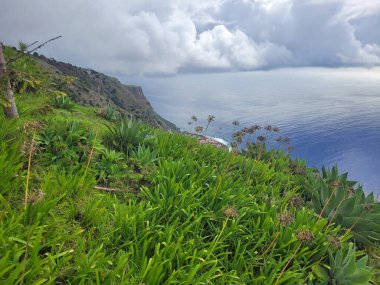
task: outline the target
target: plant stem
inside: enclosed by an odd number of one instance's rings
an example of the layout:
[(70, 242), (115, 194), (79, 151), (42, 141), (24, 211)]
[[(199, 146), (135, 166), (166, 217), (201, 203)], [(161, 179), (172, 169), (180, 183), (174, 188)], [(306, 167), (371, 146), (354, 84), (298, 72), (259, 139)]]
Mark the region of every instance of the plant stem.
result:
[(288, 266), (295, 256), (301, 247), (302, 243), (302, 241), (298, 246), (296, 250), (295, 250), (290, 258), (283, 268), (274, 285), (277, 285), (281, 278)]
[(93, 144), (91, 149), (89, 157), (87, 162), (85, 171), (82, 179), (82, 183), (81, 187), (83, 187), (84, 180), (86, 176), (90, 162), (91, 162), (92, 157), (96, 142), (99, 128), (99, 124), (98, 126), (97, 124), (96, 131)]
[(265, 250), (259, 257), (258, 259), (260, 260), (268, 251), (276, 241), (280, 235), (281, 233), (281, 231), (277, 232), (277, 233), (275, 237), (268, 247)]
[(34, 133), (33, 136), (30, 148), (28, 163), (27, 175), (26, 180), (25, 194), (24, 199), (24, 208), (26, 211), (28, 201), (29, 183), (30, 172), (32, 156), (34, 145)]

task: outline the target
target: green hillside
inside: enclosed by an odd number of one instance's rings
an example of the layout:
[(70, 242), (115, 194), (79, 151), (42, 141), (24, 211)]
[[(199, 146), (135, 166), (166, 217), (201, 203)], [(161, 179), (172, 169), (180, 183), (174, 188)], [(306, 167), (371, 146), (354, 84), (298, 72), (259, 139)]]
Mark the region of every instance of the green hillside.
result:
[(42, 55), (35, 53), (32, 57), (38, 64), (43, 69), (55, 74), (72, 78), (73, 80), (68, 84), (60, 85), (61, 89), (65, 91), (72, 100), (80, 105), (101, 108), (107, 105), (122, 113), (144, 121), (153, 126), (162, 128), (168, 130), (177, 130), (177, 127), (157, 114), (153, 109), (150, 103), (144, 95), (141, 87), (133, 85), (124, 85), (117, 79), (93, 70), (78, 67), (71, 64), (62, 62), (47, 58)]
[[(380, 206), (371, 195), (365, 196), (360, 186), (347, 179), (347, 174), (339, 174), (336, 168), (318, 171), (306, 167), (304, 161), (292, 160), (284, 151), (270, 151), (260, 152), (254, 147), (243, 153), (201, 144), (197, 138), (152, 127), (149, 122), (139, 122), (118, 116), (111, 105), (100, 112), (98, 108), (77, 105), (68, 98), (63, 87), (70, 83), (71, 78), (42, 69), (32, 58), (24, 57), (13, 64), (13, 81), (20, 118), (12, 121), (0, 114), (0, 284), (278, 284), (380, 284), (379, 270)], [(14, 51), (7, 49), (6, 56), (10, 57)]]

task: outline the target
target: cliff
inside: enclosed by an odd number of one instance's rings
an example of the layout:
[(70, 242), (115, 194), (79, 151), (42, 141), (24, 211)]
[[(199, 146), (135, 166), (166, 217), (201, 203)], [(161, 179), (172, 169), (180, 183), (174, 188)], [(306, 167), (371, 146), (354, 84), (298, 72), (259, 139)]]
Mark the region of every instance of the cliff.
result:
[(123, 114), (131, 115), (131, 116), (154, 126), (168, 130), (177, 130), (177, 127), (172, 123), (164, 119), (155, 112), (150, 103), (144, 95), (141, 87), (133, 85), (124, 85), (119, 80), (96, 71), (75, 66), (71, 64), (57, 61), (53, 59), (49, 59), (41, 55), (35, 53), (33, 56), (42, 67), (52, 70), (59, 74), (76, 77), (73, 83), (65, 87), (65, 88), (72, 100), (81, 105), (99, 107), (109, 104)]

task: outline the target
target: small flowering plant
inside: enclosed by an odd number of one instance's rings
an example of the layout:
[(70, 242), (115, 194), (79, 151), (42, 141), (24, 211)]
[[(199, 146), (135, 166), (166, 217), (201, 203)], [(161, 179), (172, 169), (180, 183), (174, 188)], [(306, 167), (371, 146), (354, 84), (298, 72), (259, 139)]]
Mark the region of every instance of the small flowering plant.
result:
[[(232, 135), (232, 139), (231, 146), (235, 151), (239, 151), (241, 148), (241, 146), (245, 144), (245, 148), (242, 152), (249, 156), (259, 160), (267, 153), (269, 152), (268, 150), (280, 149), (284, 149), (288, 153), (294, 149), (290, 145), (290, 139), (285, 136), (279, 136), (280, 128), (271, 125), (261, 126), (257, 124), (254, 124), (248, 127), (243, 127), (242, 129), (235, 131)], [(232, 123), (234, 127), (240, 126), (239, 121), (235, 120)]]
[[(204, 127), (201, 125), (196, 125), (194, 128), (195, 133), (198, 135), (205, 135), (207, 130), (211, 123), (215, 121), (215, 116), (210, 114), (209, 116), (208, 114), (206, 126)], [(198, 122), (198, 118), (194, 115), (193, 115), (189, 118), (192, 120), (188, 122), (188, 124), (189, 126), (193, 125)]]

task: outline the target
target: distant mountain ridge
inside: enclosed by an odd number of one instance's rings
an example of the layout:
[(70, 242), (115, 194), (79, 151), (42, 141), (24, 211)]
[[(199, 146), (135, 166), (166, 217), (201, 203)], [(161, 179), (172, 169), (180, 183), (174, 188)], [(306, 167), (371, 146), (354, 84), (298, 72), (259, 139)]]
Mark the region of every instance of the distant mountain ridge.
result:
[(154, 126), (168, 130), (179, 130), (174, 124), (166, 120), (156, 113), (145, 96), (140, 86), (132, 85), (124, 85), (117, 79), (94, 70), (78, 67), (71, 64), (58, 61), (35, 53), (33, 56), (42, 67), (52, 70), (63, 75), (72, 76), (76, 78), (73, 83), (67, 86), (66, 90), (73, 101), (81, 105), (99, 107), (104, 107), (108, 104), (123, 114), (131, 115), (132, 117), (143, 121)]

